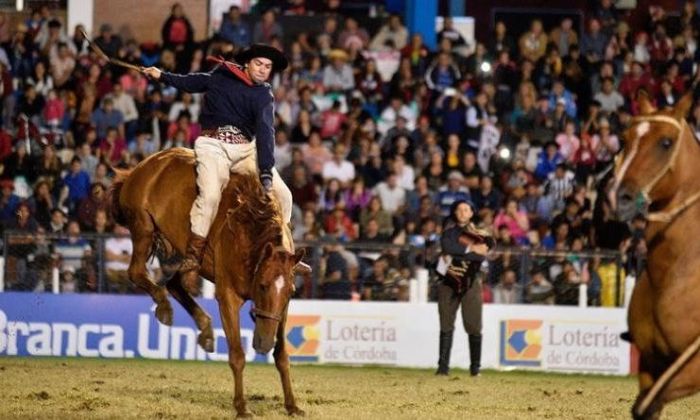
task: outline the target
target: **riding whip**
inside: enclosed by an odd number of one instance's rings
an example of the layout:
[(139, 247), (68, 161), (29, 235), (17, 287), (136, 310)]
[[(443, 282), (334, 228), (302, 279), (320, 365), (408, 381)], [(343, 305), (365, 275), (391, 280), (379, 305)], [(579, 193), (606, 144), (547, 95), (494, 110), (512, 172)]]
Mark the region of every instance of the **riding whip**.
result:
[(94, 43), (92, 41), (84, 30), (80, 30), (82, 34), (88, 43), (89, 47), (96, 53), (101, 57), (110, 63), (118, 66), (123, 67), (141, 72), (144, 68), (115, 58), (110, 57)]

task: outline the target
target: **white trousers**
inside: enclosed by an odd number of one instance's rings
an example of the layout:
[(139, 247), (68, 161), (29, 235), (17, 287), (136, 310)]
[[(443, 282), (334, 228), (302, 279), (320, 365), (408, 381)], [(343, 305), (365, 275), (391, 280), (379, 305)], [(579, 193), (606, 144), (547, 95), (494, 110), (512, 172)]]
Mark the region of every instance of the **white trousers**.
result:
[[(258, 174), (256, 145), (254, 141), (247, 144), (229, 144), (209, 137), (201, 136), (196, 139), (194, 150), (196, 158), (197, 178), (196, 182), (199, 192), (190, 212), (192, 232), (206, 238), (217, 213), (223, 191), (228, 183), (231, 172), (242, 174)], [(292, 193), (281, 178), (277, 170), (272, 168), (273, 180), (272, 190), (279, 203), (285, 224), (291, 221), (292, 206)]]

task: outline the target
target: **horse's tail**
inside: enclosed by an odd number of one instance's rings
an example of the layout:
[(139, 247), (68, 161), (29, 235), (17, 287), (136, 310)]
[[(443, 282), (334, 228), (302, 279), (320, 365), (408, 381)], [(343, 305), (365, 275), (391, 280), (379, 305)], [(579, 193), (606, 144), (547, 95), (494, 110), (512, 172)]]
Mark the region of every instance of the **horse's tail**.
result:
[(126, 226), (127, 222), (126, 217), (119, 203), (119, 200), (122, 188), (125, 182), (131, 173), (131, 170), (128, 170), (112, 168), (115, 173), (113, 181), (108, 193), (109, 195), (109, 204), (112, 215), (115, 222)]

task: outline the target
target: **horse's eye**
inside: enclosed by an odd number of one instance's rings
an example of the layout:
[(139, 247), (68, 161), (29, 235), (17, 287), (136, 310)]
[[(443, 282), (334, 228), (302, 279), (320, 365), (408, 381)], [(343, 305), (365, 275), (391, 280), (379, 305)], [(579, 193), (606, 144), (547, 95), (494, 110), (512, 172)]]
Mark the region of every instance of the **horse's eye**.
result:
[(673, 140), (667, 137), (665, 137), (660, 140), (660, 144), (663, 148), (667, 150), (670, 149), (673, 144)]

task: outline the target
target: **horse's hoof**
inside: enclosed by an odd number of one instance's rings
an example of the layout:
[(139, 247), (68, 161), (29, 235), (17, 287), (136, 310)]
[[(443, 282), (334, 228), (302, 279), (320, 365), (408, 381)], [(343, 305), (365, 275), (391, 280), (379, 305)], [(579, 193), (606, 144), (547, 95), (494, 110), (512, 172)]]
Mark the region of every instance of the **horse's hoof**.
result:
[(289, 416), (296, 416), (300, 417), (305, 416), (305, 412), (299, 408), (295, 406), (296, 407), (288, 408), (287, 411)]
[(253, 414), (251, 412), (245, 411), (247, 412), (239, 413), (237, 414), (236, 418), (240, 419), (245, 418), (253, 418)]
[(205, 332), (200, 332), (198, 339), (198, 343), (206, 352), (210, 353), (214, 352), (214, 343), (213, 334), (209, 331)]
[(160, 323), (167, 326), (172, 326), (173, 322), (173, 309), (168, 301), (165, 301), (158, 304), (156, 308), (156, 312), (155, 314)]

